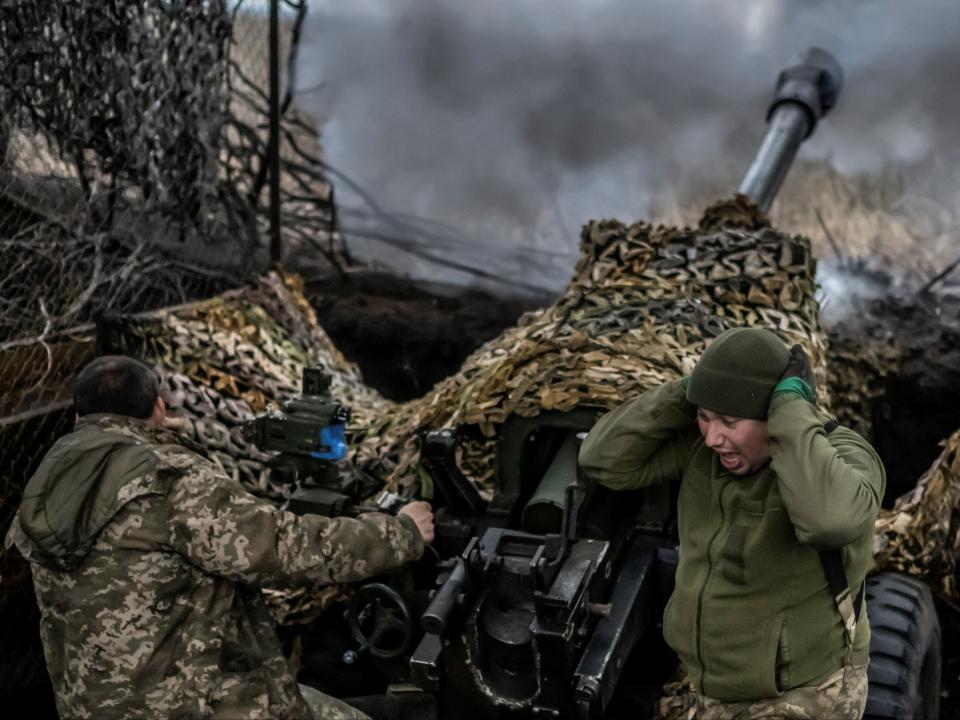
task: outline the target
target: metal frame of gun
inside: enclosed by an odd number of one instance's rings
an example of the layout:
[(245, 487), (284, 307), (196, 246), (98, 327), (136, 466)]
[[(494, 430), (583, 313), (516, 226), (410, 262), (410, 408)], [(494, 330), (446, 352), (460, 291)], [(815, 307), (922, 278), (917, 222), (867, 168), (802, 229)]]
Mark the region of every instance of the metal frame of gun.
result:
[(457, 429), (445, 428), (440, 430), (420, 432), (421, 450), (421, 460), (435, 482), (435, 489), (443, 503), (452, 513), (477, 515), (485, 509), (486, 504), (472, 484), (462, 473), (456, 463), (455, 456), (457, 437)]
[[(410, 661), (412, 680), (424, 690), (438, 692), (444, 671), (453, 672), (463, 664), (484, 679), (470, 688), (480, 688), (494, 705), (506, 703), (549, 717), (591, 717), (607, 708), (627, 657), (642, 634), (652, 606), (659, 602), (654, 590), (657, 542), (632, 532), (611, 541), (582, 537), (582, 515), (589, 492), (579, 477), (562, 488), (562, 519), (557, 532), (540, 534), (490, 526), (472, 540), (440, 580), (420, 621), (425, 634)], [(579, 437), (571, 427), (568, 441), (561, 443), (554, 460), (530, 501), (546, 497), (555, 503), (559, 484), (557, 463), (563, 463), (564, 448), (573, 447), (574, 464)], [(527, 668), (533, 673), (503, 672), (504, 668)]]

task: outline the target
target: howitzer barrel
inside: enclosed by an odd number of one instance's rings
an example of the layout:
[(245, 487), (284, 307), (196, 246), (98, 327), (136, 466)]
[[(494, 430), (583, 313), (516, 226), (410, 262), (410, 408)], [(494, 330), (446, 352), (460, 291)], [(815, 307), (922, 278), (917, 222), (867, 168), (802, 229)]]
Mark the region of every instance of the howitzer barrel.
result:
[(831, 54), (821, 48), (810, 48), (798, 57), (795, 63), (781, 72), (778, 78), (775, 95), (768, 111), (768, 129), (758, 152), (740, 184), (737, 192), (745, 195), (761, 209), (767, 211), (787, 174), (801, 143), (812, 134), (820, 118), (824, 117), (835, 105), (843, 83), (842, 69)]

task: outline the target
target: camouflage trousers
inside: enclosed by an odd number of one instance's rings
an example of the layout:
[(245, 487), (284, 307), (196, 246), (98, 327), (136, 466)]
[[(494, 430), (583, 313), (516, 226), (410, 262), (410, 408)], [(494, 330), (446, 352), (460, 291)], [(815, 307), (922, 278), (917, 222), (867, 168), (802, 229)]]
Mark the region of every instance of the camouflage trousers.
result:
[(312, 687), (300, 684), (299, 689), (312, 714), (313, 720), (370, 720), (368, 716), (344, 702), (327, 695)]
[(762, 700), (728, 703), (703, 696), (693, 690), (674, 696), (663, 697), (660, 701), (657, 717), (664, 720), (859, 720), (863, 717), (867, 696), (867, 666), (848, 666), (839, 670), (817, 686), (800, 687), (784, 692), (781, 696)]

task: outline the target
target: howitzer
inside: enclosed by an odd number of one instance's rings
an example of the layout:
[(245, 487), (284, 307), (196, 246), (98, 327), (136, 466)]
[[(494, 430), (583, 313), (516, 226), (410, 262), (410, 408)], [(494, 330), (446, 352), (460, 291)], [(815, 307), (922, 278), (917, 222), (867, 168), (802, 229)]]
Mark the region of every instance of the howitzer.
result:
[[(304, 663), (320, 688), (346, 698), (377, 720), (391, 718), (487, 720), (494, 718), (609, 718), (650, 716), (662, 685), (677, 667), (658, 627), (678, 563), (675, 489), (668, 486), (616, 493), (583, 484), (577, 473), (577, 453), (581, 438), (601, 413), (586, 397), (570, 412), (549, 412), (512, 403), (533, 377), (551, 391), (554, 365), (542, 361), (552, 348), (528, 362), (550, 368), (549, 372), (510, 377), (496, 421), (420, 433), (421, 467), (430, 474), (437, 522), (435, 546), (441, 562), (412, 570), (415, 581), (400, 593), (379, 589), (358, 593), (363, 612), (348, 611), (347, 618), (371, 622), (370, 633), (352, 633), (362, 649), (391, 629), (403, 627), (392, 649), (379, 647), (376, 653), (336, 652), (336, 630), (343, 625), (343, 611), (331, 607), (325, 625), (314, 634), (319, 651), (304, 641)], [(871, 690), (866, 717), (936, 717), (939, 642), (930, 593), (909, 578), (882, 575), (867, 582), (868, 612), (878, 656), (870, 662)], [(780, 75), (768, 115), (768, 132), (738, 191), (763, 210), (768, 209), (801, 143), (836, 102), (842, 81), (840, 69), (829, 54), (813, 48)], [(495, 474), (492, 495), (480, 497), (455, 462), (459, 432), (487, 443), (496, 432)], [(677, 233), (675, 246), (654, 248), (665, 271), (679, 254), (705, 251), (696, 274), (698, 284), (711, 269), (703, 267), (714, 258), (721, 277), (730, 272), (712, 236), (692, 243)], [(625, 324), (635, 317), (682, 325), (692, 308), (708, 337), (725, 324), (718, 316), (706, 316), (680, 291), (675, 313), (621, 314)], [(576, 284), (577, 292), (590, 288), (613, 316), (625, 277), (608, 273), (609, 263), (590, 266), (604, 284)], [(579, 301), (564, 309), (563, 325), (544, 324), (554, 338), (570, 327), (605, 335), (602, 323), (578, 323), (574, 315), (585, 310)], [(734, 224), (718, 232), (731, 254), (742, 252), (749, 236)], [(771, 308), (765, 287), (754, 306), (759, 310)], [(611, 257), (602, 235), (588, 245)], [(411, 617), (419, 617), (422, 636), (408, 631)], [(453, 396), (469, 409), (475, 385), (468, 395)], [(596, 394), (597, 404), (609, 404), (610, 392)], [(791, 250), (779, 266), (796, 264)], [(623, 255), (618, 269), (634, 267)], [(721, 204), (743, 210), (743, 202)]]
[[(582, 406), (568, 413), (544, 413), (532, 418), (510, 417), (499, 429), (494, 493), (474, 536), (442, 574), (420, 621), (425, 635), (409, 660), (412, 680), (420, 689), (440, 697), (440, 717), (595, 718), (650, 711), (669, 670), (676, 666), (665, 649), (658, 626), (673, 583), (678, 556), (675, 488), (659, 487), (631, 493), (616, 493), (583, 484), (576, 467), (580, 441), (601, 411)], [(817, 122), (836, 102), (843, 76), (830, 54), (813, 48), (781, 73), (768, 115), (768, 133), (738, 190), (763, 209), (768, 209), (802, 141), (812, 133)]]
[[(676, 659), (665, 645), (659, 626), (678, 564), (677, 487), (662, 485), (638, 491), (616, 492), (585, 484), (578, 474), (577, 457), (581, 440), (603, 411), (586, 400), (569, 412), (543, 411), (532, 417), (506, 412), (496, 429), (495, 473), (491, 495), (480, 498), (456, 465), (457, 433), (474, 433), (489, 440), (489, 428), (466, 427), (421, 433), (421, 467), (433, 477), (437, 547), (441, 560), (402, 601), (418, 609), (421, 633), (404, 669), (376, 667), (384, 676), (376, 702), (360, 706), (375, 718), (398, 717), (408, 698), (433, 698), (437, 705), (402, 717), (488, 720), (492, 718), (607, 718), (652, 716), (653, 705), (676, 666)], [(837, 99), (843, 76), (830, 54), (814, 48), (781, 74), (768, 116), (769, 129), (738, 190), (763, 210), (769, 207), (800, 145)], [(923, 694), (889, 690), (898, 679), (887, 673), (871, 717), (893, 717)], [(940, 664), (897, 660), (915, 667), (905, 686), (916, 687), (915, 678), (936, 678)], [(925, 656), (888, 631), (881, 639), (886, 648), (895, 647), (901, 658)], [(867, 608), (880, 638), (883, 621), (893, 627), (882, 603)], [(867, 594), (884, 584), (916, 588), (903, 577), (868, 584)], [(880, 676), (892, 665), (892, 654), (874, 664)], [(929, 594), (917, 593), (915, 607), (929, 607)], [(340, 668), (323, 667), (328, 678)]]

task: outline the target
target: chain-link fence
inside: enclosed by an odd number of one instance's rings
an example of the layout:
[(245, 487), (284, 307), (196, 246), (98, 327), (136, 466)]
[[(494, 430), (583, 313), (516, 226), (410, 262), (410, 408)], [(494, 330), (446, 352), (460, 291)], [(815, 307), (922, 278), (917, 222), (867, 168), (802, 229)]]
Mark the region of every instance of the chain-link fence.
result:
[[(78, 370), (97, 353), (96, 321), (111, 314), (140, 312), (203, 299), (240, 284), (267, 267), (269, 135), (269, 21), (263, 3), (177, 0), (160, 3), (101, 3), (94, 0), (69, 0), (57, 3), (8, 3), (0, 6), (0, 25), (7, 40), (0, 49), (0, 97), (5, 115), (0, 120), (0, 537), (6, 534), (25, 483), (54, 440), (72, 427), (71, 383)], [(273, 99), (280, 107), (282, 242), (288, 254), (307, 248), (326, 265), (343, 262), (333, 234), (332, 189), (324, 178), (318, 138), (309, 120), (298, 113), (289, 90)], [(16, 551), (0, 550), (0, 697), (46, 682), (29, 570)], [(305, 2), (283, 1), (280, 6), (280, 68), (289, 89), (298, 35), (306, 12)]]

